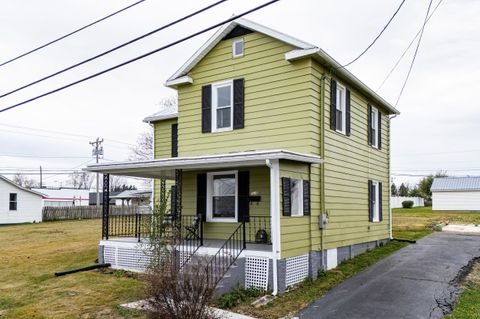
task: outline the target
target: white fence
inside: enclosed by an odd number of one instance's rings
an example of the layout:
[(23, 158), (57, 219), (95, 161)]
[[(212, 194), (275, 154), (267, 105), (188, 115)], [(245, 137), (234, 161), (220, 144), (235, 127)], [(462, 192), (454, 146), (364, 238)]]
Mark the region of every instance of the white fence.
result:
[(391, 208), (401, 208), (402, 206), (402, 202), (405, 201), (413, 201), (414, 203), (413, 207), (423, 207), (424, 205), (424, 199), (421, 197), (409, 197), (395, 196), (391, 196)]

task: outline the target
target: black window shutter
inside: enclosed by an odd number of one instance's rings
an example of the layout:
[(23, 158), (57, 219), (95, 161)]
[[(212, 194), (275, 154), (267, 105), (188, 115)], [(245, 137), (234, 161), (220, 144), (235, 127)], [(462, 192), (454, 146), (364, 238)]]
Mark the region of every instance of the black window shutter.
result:
[(283, 216), (291, 216), (291, 182), (290, 178), (286, 177), (282, 177), (282, 200), (283, 212)]
[(332, 130), (336, 130), (336, 81), (333, 79), (331, 79), (330, 92), (330, 99), (331, 103), (330, 104), (330, 127)]
[(368, 127), (367, 131), (368, 139), (368, 145), (372, 145), (372, 132), (371, 128), (372, 122), (372, 107), (369, 103), (367, 106), (368, 118)]
[(234, 95), (233, 102), (233, 129), (239, 129), (244, 128), (244, 79), (235, 79), (233, 82), (233, 89)]
[(171, 125), (171, 156), (173, 157), (177, 157), (178, 155), (178, 123), (177, 125), (176, 123)]
[(202, 221), (206, 221), (207, 199), (207, 177), (206, 173), (200, 173), (202, 174), (197, 174), (197, 216), (201, 214), (202, 220)]
[(368, 205), (369, 217), (369, 221), (372, 222), (373, 220), (373, 197), (374, 195), (372, 191), (373, 187), (373, 182), (370, 180), (368, 180)]
[(381, 132), (382, 115), (380, 111), (378, 111), (378, 149), (381, 149), (382, 145), (381, 140), (382, 142), (381, 137), (382, 139)]
[(348, 89), (346, 89), (346, 135), (349, 136), (350, 136), (351, 130), (351, 108), (350, 103), (351, 105), (350, 98), (350, 90)]
[(242, 221), (249, 222), (249, 184), (249, 171), (238, 171), (238, 206), (239, 220), (237, 221)]
[(379, 221), (381, 222), (383, 220), (382, 205), (382, 184), (380, 181), (378, 184), (379, 200), (378, 199), (379, 210)]
[(176, 216), (177, 214), (177, 191), (177, 187), (176, 185), (172, 185), (171, 188), (171, 192), (170, 196), (171, 204), (170, 202), (171, 214), (172, 216)]
[(206, 85), (202, 87), (202, 133), (206, 133), (211, 132), (211, 116), (212, 102), (212, 98), (211, 85)]
[(311, 208), (310, 207), (310, 182), (306, 180), (303, 180), (303, 212), (304, 216), (309, 216)]

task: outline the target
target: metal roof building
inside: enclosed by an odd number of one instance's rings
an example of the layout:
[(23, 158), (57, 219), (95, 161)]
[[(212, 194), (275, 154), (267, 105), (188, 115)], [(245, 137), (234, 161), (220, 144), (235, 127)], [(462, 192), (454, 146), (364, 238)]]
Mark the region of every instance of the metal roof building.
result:
[(432, 195), (432, 210), (463, 211), (480, 211), (480, 177), (445, 177), (441, 178), (435, 178), (431, 187)]

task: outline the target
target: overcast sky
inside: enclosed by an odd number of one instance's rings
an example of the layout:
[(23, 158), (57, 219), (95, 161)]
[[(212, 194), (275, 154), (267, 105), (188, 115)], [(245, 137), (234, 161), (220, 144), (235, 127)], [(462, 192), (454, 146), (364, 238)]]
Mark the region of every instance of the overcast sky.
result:
[[(128, 144), (133, 144), (140, 133), (149, 128), (141, 119), (157, 110), (160, 99), (174, 95), (175, 91), (163, 86), (165, 80), (191, 56), (214, 31), (79, 85), (0, 114), (0, 171), (34, 168), (42, 165), (44, 169), (75, 168), (89, 160), (91, 148), (87, 137), (18, 128), (22, 127), (104, 138), (105, 159), (124, 160), (129, 156)], [(398, 107), (402, 114), (392, 120), (392, 173), (417, 175), (446, 169), (450, 175), (480, 175), (479, 110), (477, 91), (480, 86), (480, 62), (478, 58), (480, 46), (480, 0), (444, 0), (427, 25), (414, 68)], [(319, 46), (343, 64), (359, 54), (374, 38), (398, 6), (401, 0), (316, 0), (306, 1), (283, 0), (247, 17), (252, 20)], [(207, 5), (215, 1), (160, 1), (148, 0), (131, 9), (38, 52), (0, 68), (0, 94), (34, 80), (115, 46)], [(0, 12), (0, 63), (128, 5), (136, 1), (105, 0), (101, 1), (25, 0), (3, 2)], [(1, 109), (137, 56), (246, 10), (266, 1), (232, 0), (188, 21), (58, 77), (0, 100)], [(388, 29), (366, 55), (348, 68), (373, 89), (377, 89), (398, 58), (421, 27), (429, 0), (406, 0), (405, 4)], [(412, 57), (414, 45), (389, 79), (378, 93), (391, 103), (395, 104)], [(47, 184), (62, 180), (63, 176), (53, 176), (46, 179)], [(412, 181), (416, 178), (396, 176), (395, 181)], [(433, 9), (440, 0), (433, 0)], [(9, 157), (4, 155), (16, 155), (24, 157)], [(49, 158), (45, 157), (76, 157), (72, 158)]]

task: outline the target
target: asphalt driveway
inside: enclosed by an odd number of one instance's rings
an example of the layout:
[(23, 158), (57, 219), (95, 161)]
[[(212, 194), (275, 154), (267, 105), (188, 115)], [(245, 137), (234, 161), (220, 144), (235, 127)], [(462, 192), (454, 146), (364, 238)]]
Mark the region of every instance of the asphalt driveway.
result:
[(474, 258), (480, 256), (480, 236), (465, 235), (437, 232), (411, 245), (404, 248), (344, 282), (300, 312), (297, 316), (303, 319), (310, 318), (314, 319), (325, 318), (345, 319), (362, 318), (386, 318), (390, 319), (403, 318), (440, 318), (451, 311), (452, 305), (458, 296), (459, 290), (457, 283), (462, 279)]

